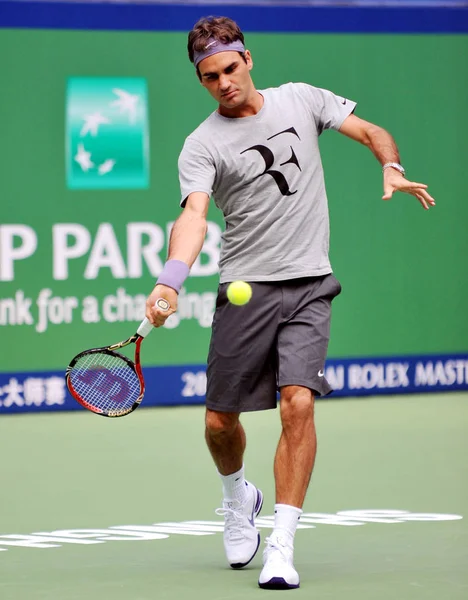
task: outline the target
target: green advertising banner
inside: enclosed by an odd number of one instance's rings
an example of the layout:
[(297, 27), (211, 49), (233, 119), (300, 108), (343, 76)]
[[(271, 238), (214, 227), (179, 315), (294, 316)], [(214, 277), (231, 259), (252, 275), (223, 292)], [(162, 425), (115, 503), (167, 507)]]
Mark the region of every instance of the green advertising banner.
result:
[[(24, 372), (61, 372), (76, 352), (129, 337), (144, 315), (145, 300), (164, 263), (171, 226), (180, 213), (177, 159), (186, 136), (216, 107), (200, 85), (186, 56), (186, 34), (169, 32), (116, 32), (2, 29), (0, 35), (2, 62), (0, 180), (0, 328), (3, 349), (0, 371), (9, 377)], [(396, 138), (409, 179), (428, 183), (438, 205), (426, 214), (415, 199), (401, 195), (383, 203), (380, 167), (368, 150), (332, 131), (320, 138), (331, 216), (331, 260), (344, 291), (334, 305), (330, 358), (460, 354), (468, 353), (468, 320), (466, 316), (468, 237), (468, 212), (462, 166), (468, 130), (465, 114), (468, 103), (468, 80), (463, 75), (468, 46), (466, 36), (434, 35), (283, 34), (249, 33), (246, 40), (254, 59), (253, 79), (259, 89), (300, 80), (358, 101), (357, 114), (388, 129)], [(145, 344), (144, 363), (148, 366), (203, 365), (206, 358), (218, 279), (217, 263), (223, 226), (222, 214), (212, 205), (205, 245), (180, 296), (179, 312)]]

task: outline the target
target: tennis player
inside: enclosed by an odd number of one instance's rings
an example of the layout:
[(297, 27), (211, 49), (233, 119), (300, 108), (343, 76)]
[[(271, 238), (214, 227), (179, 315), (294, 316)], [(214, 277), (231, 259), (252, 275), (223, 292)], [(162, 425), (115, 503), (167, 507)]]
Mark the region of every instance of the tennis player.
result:
[[(256, 554), (261, 539), (253, 521), (262, 508), (262, 492), (245, 479), (243, 457), (247, 439), (239, 418), (241, 412), (275, 409), (279, 389), (282, 430), (274, 461), (276, 496), (274, 529), (266, 540), (259, 582), (261, 588), (297, 589), (301, 580), (293, 565), (294, 538), (315, 460), (314, 397), (328, 395), (332, 390), (323, 373), (329, 338), (332, 299), (342, 290), (329, 262), (329, 224), (326, 193), (318, 142), (319, 134), (331, 128), (370, 148), (383, 169), (383, 199), (388, 201), (397, 190), (414, 196), (426, 210), (435, 204), (424, 184), (407, 181), (393, 137), (383, 129), (354, 115), (356, 102), (304, 83), (287, 83), (277, 88), (256, 90), (251, 75), (254, 60), (244, 44), (244, 36), (235, 22), (225, 17), (200, 19), (188, 36), (188, 53), (201, 83), (219, 106), (186, 140), (179, 158), (182, 212), (171, 231), (168, 259), (147, 304), (147, 318), (158, 328), (177, 308), (177, 295), (203, 245), (210, 196), (223, 213), (225, 223), (219, 267), (220, 281), (208, 358), (206, 406), (206, 441), (222, 481), (224, 500), (217, 512), (225, 517), (224, 544), (228, 562), (234, 569), (246, 566)], [(227, 284), (238, 279), (252, 284), (252, 300), (244, 306), (232, 306), (226, 296)], [(166, 313), (153, 306), (160, 296), (172, 306)]]

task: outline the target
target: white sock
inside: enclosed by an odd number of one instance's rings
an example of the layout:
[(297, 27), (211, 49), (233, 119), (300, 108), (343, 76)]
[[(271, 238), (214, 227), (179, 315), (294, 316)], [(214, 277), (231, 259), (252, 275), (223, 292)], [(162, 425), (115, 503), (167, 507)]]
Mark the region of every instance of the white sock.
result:
[(244, 476), (244, 464), (239, 471), (226, 476), (219, 473), (223, 486), (223, 490), (224, 500), (227, 501), (237, 500), (242, 504), (247, 500), (247, 488)]
[(280, 504), (275, 504), (275, 512), (273, 533), (282, 536), (286, 535), (287, 540), (291, 543), (293, 542), (299, 519), (302, 513), (301, 509), (290, 505)]

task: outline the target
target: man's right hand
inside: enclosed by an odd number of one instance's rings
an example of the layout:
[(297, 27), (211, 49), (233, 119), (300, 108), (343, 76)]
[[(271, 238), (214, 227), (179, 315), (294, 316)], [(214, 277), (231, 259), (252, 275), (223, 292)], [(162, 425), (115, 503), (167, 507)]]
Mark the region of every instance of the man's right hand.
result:
[[(167, 318), (177, 310), (178, 293), (173, 288), (160, 284), (155, 286), (152, 292), (149, 296), (146, 302), (146, 317), (155, 327), (159, 327), (163, 326)], [(164, 311), (156, 305), (156, 301), (160, 298), (164, 298), (169, 303), (170, 307), (167, 311)]]

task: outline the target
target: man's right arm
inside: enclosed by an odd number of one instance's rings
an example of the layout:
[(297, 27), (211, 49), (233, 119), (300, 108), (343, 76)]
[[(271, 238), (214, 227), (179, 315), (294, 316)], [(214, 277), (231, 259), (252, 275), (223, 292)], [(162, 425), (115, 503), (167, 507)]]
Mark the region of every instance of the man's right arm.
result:
[(185, 208), (175, 223), (171, 232), (168, 255), (168, 260), (174, 259), (183, 261), (190, 267), (192, 266), (200, 252), (204, 242), (207, 229), (207, 223), (206, 219), (209, 205), (209, 197), (206, 193), (200, 192), (194, 192), (189, 195), (186, 201)]
[[(201, 192), (193, 192), (187, 198), (184, 210), (174, 224), (172, 229), (169, 243), (168, 260), (176, 260), (185, 263), (189, 268), (193, 265), (203, 246), (207, 229), (207, 215), (210, 199), (207, 193)], [(166, 285), (156, 284), (146, 303), (146, 316), (153, 325), (157, 327), (162, 326), (167, 318), (177, 310), (178, 291)], [(163, 311), (154, 305), (159, 298), (165, 298), (170, 305), (169, 311)]]

